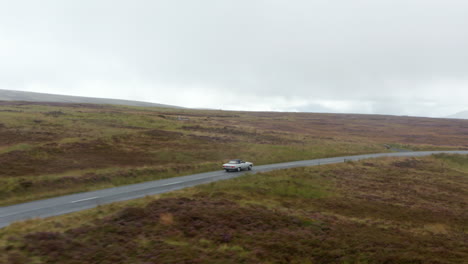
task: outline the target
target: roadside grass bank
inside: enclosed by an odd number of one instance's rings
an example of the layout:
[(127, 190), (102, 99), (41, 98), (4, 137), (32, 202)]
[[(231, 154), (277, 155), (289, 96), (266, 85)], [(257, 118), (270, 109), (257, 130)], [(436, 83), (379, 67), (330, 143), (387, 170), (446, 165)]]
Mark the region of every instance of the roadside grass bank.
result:
[(418, 158), (382, 158), (337, 164), (272, 171), (267, 173), (249, 174), (233, 179), (199, 186), (161, 195), (107, 205), (77, 213), (41, 220), (32, 220), (14, 224), (0, 230), (0, 263), (250, 263), (466, 263), (468, 256), (466, 250), (468, 235), (468, 182), (468, 155), (443, 155)]

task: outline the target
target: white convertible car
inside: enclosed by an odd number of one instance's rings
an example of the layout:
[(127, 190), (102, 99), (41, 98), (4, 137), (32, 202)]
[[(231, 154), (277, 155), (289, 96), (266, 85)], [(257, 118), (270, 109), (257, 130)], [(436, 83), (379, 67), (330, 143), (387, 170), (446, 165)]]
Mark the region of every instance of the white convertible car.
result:
[(247, 170), (251, 170), (253, 166), (253, 163), (244, 161), (239, 159), (233, 159), (235, 160), (230, 160), (228, 163), (224, 164), (223, 165), (223, 169), (227, 171), (239, 171), (247, 169)]

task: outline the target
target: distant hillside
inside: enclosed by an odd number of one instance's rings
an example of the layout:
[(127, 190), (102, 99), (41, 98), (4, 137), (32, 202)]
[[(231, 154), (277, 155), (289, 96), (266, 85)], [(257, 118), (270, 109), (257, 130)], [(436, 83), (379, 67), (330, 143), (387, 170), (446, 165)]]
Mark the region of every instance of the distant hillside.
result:
[(102, 104), (127, 105), (130, 106), (155, 107), (180, 108), (183, 107), (153, 103), (137, 101), (99, 98), (87, 97), (73, 96), (52, 94), (18, 91), (8, 90), (4, 90), (0, 89), (0, 101), (17, 101), (40, 102), (47, 102), (70, 103), (79, 103)]
[(447, 116), (447, 118), (453, 118), (464, 119), (468, 119), (468, 109), (467, 111), (463, 111), (453, 115)]

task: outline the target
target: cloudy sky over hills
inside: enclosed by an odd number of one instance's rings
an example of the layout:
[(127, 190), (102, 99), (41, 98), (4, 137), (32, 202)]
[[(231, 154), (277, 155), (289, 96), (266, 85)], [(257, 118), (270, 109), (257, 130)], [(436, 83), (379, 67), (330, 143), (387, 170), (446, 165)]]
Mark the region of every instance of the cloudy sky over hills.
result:
[(430, 116), (445, 116), (467, 109), (468, 85), (468, 2), (459, 0), (360, 0), (282, 1), (233, 0), (173, 1), (68, 0), (14, 1), (0, 0), (0, 89), (5, 89), (146, 101), (183, 106), (222, 109), (367, 113)]

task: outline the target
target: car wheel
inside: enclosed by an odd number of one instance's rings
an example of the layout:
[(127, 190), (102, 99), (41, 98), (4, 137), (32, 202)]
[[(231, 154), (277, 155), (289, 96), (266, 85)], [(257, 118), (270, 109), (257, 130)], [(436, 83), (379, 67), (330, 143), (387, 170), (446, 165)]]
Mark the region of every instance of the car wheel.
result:
[(227, 172), (229, 172), (229, 170), (227, 169), (224, 170)]
[(238, 166), (237, 171), (240, 172), (241, 170), (240, 166), (239, 168)]
[(250, 166), (249, 165), (248, 170), (252, 170), (252, 166)]

